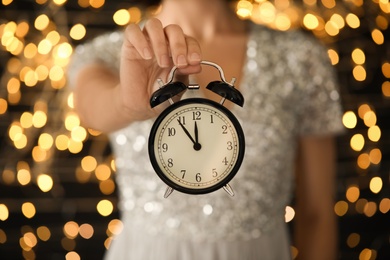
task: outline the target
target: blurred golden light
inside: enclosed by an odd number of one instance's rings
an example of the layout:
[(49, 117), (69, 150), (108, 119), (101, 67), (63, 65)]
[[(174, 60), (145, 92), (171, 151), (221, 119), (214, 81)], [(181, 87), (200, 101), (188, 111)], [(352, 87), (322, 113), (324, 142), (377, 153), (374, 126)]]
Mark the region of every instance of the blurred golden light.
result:
[(79, 142), (83, 142), (87, 137), (87, 132), (85, 128), (81, 126), (75, 126), (71, 131), (71, 138), (76, 141)]
[(110, 167), (105, 164), (101, 164), (96, 167), (95, 172), (96, 178), (101, 181), (103, 181), (109, 179), (111, 175), (111, 171)]
[(332, 21), (336, 24), (339, 29), (340, 29), (344, 28), (345, 24), (344, 18), (339, 14), (336, 13), (332, 15), (330, 19)]
[(9, 216), (9, 212), (8, 207), (4, 204), (0, 204), (0, 220), (3, 221), (7, 220)]
[(379, 205), (379, 209), (381, 213), (386, 214), (388, 211), (389, 213), (390, 207), (390, 199), (388, 198), (383, 198), (380, 203)]
[(121, 9), (117, 11), (116, 11), (113, 16), (113, 19), (116, 24), (122, 26), (128, 24), (130, 20), (130, 13), (125, 9)]
[(373, 41), (378, 45), (382, 45), (384, 42), (384, 37), (383, 33), (379, 30), (378, 29), (374, 29), (371, 34)]
[(359, 190), (358, 186), (354, 185), (352, 185), (348, 187), (346, 191), (346, 197), (348, 201), (352, 203), (356, 202), (359, 198), (360, 194), (360, 190)]
[(383, 74), (386, 78), (390, 78), (390, 63), (386, 62), (382, 64), (382, 72)]
[(379, 177), (373, 177), (370, 182), (370, 185), (369, 185), (371, 192), (375, 193), (376, 194), (380, 192), (383, 186), (383, 182), (381, 178)]
[(49, 228), (48, 228), (45, 226), (41, 226), (37, 228), (37, 235), (39, 239), (43, 241), (47, 241), (49, 240), (51, 236), (51, 232), (50, 232)]
[[(62, 238), (61, 243), (62, 247), (67, 251), (71, 251), (75, 249), (76, 245), (76, 243), (74, 239), (71, 239), (67, 237), (63, 237), (65, 238)], [(67, 254), (67, 255), (71, 253), (71, 252)], [(65, 255), (65, 259), (67, 259), (66, 257)]]
[(49, 32), (46, 36), (46, 38), (49, 42), (50, 40), (51, 45), (54, 46), (59, 42), (61, 37), (59, 33), (58, 32), (54, 30), (54, 31)]
[(7, 241), (7, 236), (5, 232), (1, 229), (0, 230), (0, 244), (5, 244)]
[(361, 214), (365, 213), (364, 212), (364, 209), (365, 205), (369, 202), (366, 199), (362, 198), (360, 199), (359, 199), (356, 203), (355, 207), (357, 212)]
[[(390, 97), (390, 83), (389, 81), (385, 81), (382, 85), (382, 92), (385, 97)], [(1, 103), (0, 106), (1, 108)], [(1, 110), (0, 113), (1, 115)]]
[(352, 111), (349, 111), (345, 112), (342, 118), (342, 121), (345, 127), (349, 129), (352, 129), (356, 127), (357, 122), (357, 118), (354, 112)]
[(352, 233), (348, 236), (347, 241), (347, 245), (351, 248), (355, 248), (360, 242), (360, 235), (356, 233)]
[(48, 27), (50, 21), (47, 15), (45, 14), (40, 14), (35, 20), (34, 25), (36, 29), (42, 31)]
[(64, 4), (67, 0), (53, 0), (53, 1), (56, 5), (60, 5), (59, 6)]
[(30, 219), (34, 217), (36, 213), (36, 210), (34, 205), (30, 202), (26, 202), (22, 204), (22, 212), (25, 217)]
[(363, 149), (365, 142), (363, 135), (359, 134), (354, 134), (356, 135), (353, 135), (350, 141), (350, 145), (353, 150), (357, 151), (361, 151)]
[(86, 29), (83, 24), (78, 23), (80, 24), (76, 24), (71, 28), (70, 33), (70, 37), (75, 40), (80, 40), (84, 38), (86, 34)]
[(73, 48), (69, 43), (65, 42), (57, 46), (56, 53), (56, 55), (60, 58), (65, 59), (69, 58), (72, 54), (73, 52)]
[(130, 15), (130, 22), (134, 23), (138, 23), (141, 19), (142, 18), (142, 14), (141, 10), (137, 7), (132, 7), (128, 9), (128, 11)]
[(353, 71), (353, 75), (355, 79), (355, 80), (360, 81), (364, 81), (366, 78), (366, 73), (367, 75), (365, 68), (363, 66), (359, 65), (358, 65), (354, 67)]
[(388, 28), (389, 23), (385, 17), (381, 15), (378, 15), (375, 20), (377, 25), (380, 29), (385, 30)]
[(48, 154), (47, 150), (43, 150), (40, 146), (35, 146), (34, 148), (33, 146), (32, 152), (31, 152), (33, 160), (36, 162), (42, 162), (48, 159)]
[(363, 104), (359, 106), (358, 110), (358, 114), (361, 119), (364, 119), (365, 114), (370, 111), (371, 111), (371, 109), (369, 105), (367, 104)]
[(0, 98), (0, 115), (5, 113), (6, 112), (8, 108), (8, 104), (6, 100), (2, 98)]
[(112, 203), (108, 200), (104, 200), (106, 199), (99, 201), (99, 202), (96, 207), (99, 214), (103, 216), (108, 216), (112, 213), (114, 208)]
[(329, 9), (331, 9), (335, 7), (336, 5), (336, 4), (335, 0), (321, 0), (322, 4)]
[(2, 4), (5, 6), (10, 4), (14, 1), (12, 0), (2, 0)]
[(333, 49), (329, 49), (328, 51), (328, 55), (331, 61), (332, 65), (335, 65), (339, 63), (339, 57), (338, 53), (334, 50)]
[(95, 158), (95, 157), (88, 155), (89, 156), (85, 156), (81, 161), (81, 166), (83, 170), (87, 172), (91, 172), (95, 170), (97, 166), (97, 162)]
[(289, 17), (290, 16), (288, 16), (284, 14), (277, 14), (275, 20), (275, 25), (276, 29), (283, 31), (286, 31), (290, 29), (291, 25), (291, 21)]
[(31, 174), (29, 170), (25, 169), (20, 169), (19, 171), (18, 169), (17, 175), (17, 179), (20, 184), (24, 186), (25, 185), (29, 184), (31, 180)]
[(335, 35), (339, 34), (339, 29), (337, 25), (334, 21), (330, 21), (326, 22), (325, 26), (325, 30), (328, 35), (333, 36), (337, 36)]
[(14, 141), (16, 138), (16, 136), (23, 133), (23, 130), (21, 126), (15, 123), (12, 123), (10, 127), (8, 132), (9, 134), (9, 138)]
[(286, 206), (285, 211), (285, 222), (287, 223), (293, 220), (293, 219), (295, 215), (295, 211), (292, 207), (288, 206)]
[(380, 140), (381, 136), (381, 131), (379, 127), (380, 126), (375, 125), (370, 127), (369, 126), (368, 133), (368, 138), (373, 142), (378, 142)]
[(68, 97), (67, 100), (67, 104), (69, 108), (74, 108), (74, 97), (73, 92), (71, 92)]
[(367, 202), (365, 205), (363, 210), (365, 215), (368, 217), (373, 217), (371, 216), (375, 215), (376, 211), (377, 211), (377, 207), (376, 203), (371, 201), (372, 202)]
[(89, 0), (89, 5), (90, 3), (91, 7), (95, 8), (99, 8), (101, 7), (105, 4), (105, 0)]
[(304, 16), (303, 20), (303, 24), (307, 29), (312, 30), (316, 29), (319, 25), (319, 22), (316, 16), (310, 13), (308, 13)]
[(63, 69), (60, 66), (56, 65), (55, 65), (50, 69), (49, 74), (49, 78), (53, 81), (58, 81), (62, 79), (64, 77), (65, 73)]
[(68, 221), (70, 222), (65, 223), (63, 230), (64, 233), (66, 237), (72, 239), (76, 238), (79, 232), (79, 225), (77, 223), (73, 221)]
[(65, 135), (61, 134), (62, 135), (58, 135), (55, 140), (55, 144), (57, 149), (61, 151), (63, 151), (67, 149), (68, 147), (69, 137)]
[(276, 10), (273, 4), (272, 3), (267, 1), (260, 5), (258, 10), (258, 14), (265, 23), (272, 23), (275, 19), (276, 14)]
[(30, 59), (35, 57), (38, 51), (37, 47), (34, 43), (30, 43), (26, 45), (24, 49), (24, 54), (25, 58)]
[(25, 21), (20, 22), (17, 26), (17, 28), (15, 34), (16, 36), (22, 38), (26, 36), (29, 30), (29, 23)]
[(18, 92), (20, 89), (20, 82), (17, 78), (13, 77), (11, 77), (8, 81), (7, 85), (7, 89), (8, 93), (9, 93), (13, 94)]
[(38, 81), (38, 78), (35, 72), (36, 71), (30, 70), (25, 74), (24, 81), (26, 86), (28, 87), (32, 87), (36, 85)]
[(114, 219), (109, 222), (108, 227), (109, 236), (114, 235), (119, 235), (123, 230), (124, 226), (122, 221), (118, 219)]
[(112, 194), (115, 190), (115, 184), (113, 180), (109, 179), (103, 181), (101, 181), (99, 185), (99, 188), (102, 193), (106, 195), (108, 195)]
[(48, 54), (51, 50), (53, 45), (52, 44), (49, 40), (45, 39), (44, 39), (40, 41), (38, 45), (38, 53), (42, 54), (43, 55), (44, 55)]
[(370, 158), (368, 154), (367, 153), (363, 153), (359, 155), (357, 159), (357, 163), (358, 167), (365, 170), (366, 169), (370, 166)]
[(348, 25), (349, 26), (354, 29), (355, 29), (359, 27), (360, 27), (360, 20), (358, 16), (352, 13), (349, 13), (346, 17), (346, 21)]
[(16, 134), (14, 140), (13, 139), (15, 148), (20, 149), (22, 149), (26, 147), (27, 145), (27, 140), (28, 142), (26, 135), (22, 134)]
[(41, 148), (45, 150), (49, 150), (52, 146), (54, 142), (54, 140), (52, 136), (50, 134), (46, 133), (42, 133), (39, 137), (38, 140), (38, 144)]
[(348, 203), (344, 201), (339, 201), (335, 204), (334, 208), (334, 212), (339, 216), (343, 216), (347, 213), (348, 209)]
[(89, 172), (84, 171), (82, 168), (78, 167), (76, 170), (75, 175), (76, 178), (79, 183), (85, 183), (89, 181), (91, 177), (91, 173)]
[(72, 139), (69, 139), (68, 144), (68, 148), (69, 152), (74, 153), (72, 154), (76, 154), (80, 152), (81, 152), (81, 151), (83, 147), (83, 143), (81, 142), (76, 141)]
[(40, 174), (37, 179), (37, 183), (39, 188), (44, 192), (47, 192), (51, 190), (53, 186), (53, 181), (52, 177), (46, 174)]
[(75, 251), (72, 251), (68, 252), (65, 256), (65, 260), (79, 260), (81, 259), (80, 255), (76, 252)]
[(355, 49), (354, 49), (351, 55), (353, 60), (356, 64), (361, 65), (365, 63), (365, 59), (366, 59), (364, 52), (361, 49), (357, 48)]
[(382, 158), (382, 154), (380, 149), (376, 148), (375, 148), (371, 150), (369, 154), (370, 159), (371, 163), (375, 164), (379, 164)]
[(87, 223), (83, 224), (79, 227), (79, 232), (80, 236), (84, 238), (85, 239), (89, 239), (93, 236), (94, 232), (94, 230), (93, 226)]
[(364, 113), (363, 120), (364, 120), (364, 124), (368, 127), (375, 126), (377, 122), (377, 117), (374, 111), (371, 110)]
[(241, 17), (244, 18), (250, 17), (252, 13), (253, 7), (252, 3), (250, 1), (242, 0), (241, 0), (237, 3), (236, 8), (236, 14)]
[(46, 124), (47, 120), (47, 114), (42, 111), (36, 111), (33, 115), (32, 121), (35, 128), (41, 128)]
[(24, 242), (27, 246), (31, 248), (35, 247), (38, 241), (37, 240), (36, 236), (31, 232), (28, 232), (24, 234), (23, 237)]
[(15, 174), (12, 170), (6, 169), (5, 169), (2, 174), (2, 178), (4, 183), (8, 185), (11, 185), (15, 180)]
[(35, 73), (36, 76), (39, 81), (43, 81), (46, 80), (49, 74), (49, 70), (46, 66), (41, 64), (42, 65), (40, 65), (36, 68)]
[(72, 131), (73, 128), (80, 126), (80, 120), (76, 113), (71, 112), (67, 114), (65, 120), (65, 127), (68, 131)]

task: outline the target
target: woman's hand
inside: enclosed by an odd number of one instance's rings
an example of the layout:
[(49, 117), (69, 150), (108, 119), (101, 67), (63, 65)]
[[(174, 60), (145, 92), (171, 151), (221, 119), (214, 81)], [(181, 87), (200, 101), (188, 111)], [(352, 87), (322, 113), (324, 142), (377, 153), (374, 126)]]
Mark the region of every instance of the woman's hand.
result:
[(184, 34), (181, 28), (177, 25), (170, 25), (163, 27), (162, 23), (157, 18), (152, 18), (146, 22), (143, 29), (134, 24), (129, 25), (125, 30), (123, 44), (121, 52), (120, 71), (120, 83), (117, 90), (117, 95), (120, 95), (120, 105), (130, 117), (132, 121), (144, 120), (152, 117), (156, 115), (158, 111), (150, 107), (149, 101), (152, 94), (158, 88), (157, 79), (160, 78), (165, 81), (169, 72), (174, 64), (178, 67), (177, 73), (181, 75), (187, 75), (200, 72), (201, 51), (198, 42), (194, 39)]

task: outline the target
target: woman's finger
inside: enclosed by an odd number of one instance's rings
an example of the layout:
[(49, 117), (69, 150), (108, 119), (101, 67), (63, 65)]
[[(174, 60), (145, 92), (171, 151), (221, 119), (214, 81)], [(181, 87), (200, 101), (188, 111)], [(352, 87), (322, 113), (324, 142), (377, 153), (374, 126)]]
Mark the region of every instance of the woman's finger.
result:
[(130, 59), (135, 57), (136, 54), (140, 55), (142, 58), (147, 60), (152, 59), (152, 51), (148, 41), (138, 25), (134, 24), (131, 24), (126, 27), (124, 34), (124, 38), (123, 47), (128, 49), (125, 52), (125, 54), (128, 54)]
[(171, 66), (171, 62), (169, 57), (169, 53), (167, 40), (165, 36), (164, 29), (160, 20), (156, 19), (157, 18), (152, 18), (145, 24), (144, 31), (148, 38), (152, 47), (153, 51), (159, 66), (165, 68)]
[(179, 68), (185, 67), (188, 65), (187, 54), (187, 43), (182, 28), (177, 25), (172, 24), (165, 27), (164, 31), (169, 44), (169, 48), (172, 56), (172, 59), (175, 65)]

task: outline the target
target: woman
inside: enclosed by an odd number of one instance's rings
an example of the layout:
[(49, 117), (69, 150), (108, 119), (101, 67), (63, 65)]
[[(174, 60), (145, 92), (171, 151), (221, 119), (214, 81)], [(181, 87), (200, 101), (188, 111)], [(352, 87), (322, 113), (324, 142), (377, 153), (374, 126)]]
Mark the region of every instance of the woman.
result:
[[(226, 0), (163, 0), (160, 12), (140, 26), (131, 24), (121, 33), (116, 32), (96, 38), (92, 43), (78, 48), (70, 74), (74, 89), (75, 105), (82, 121), (86, 126), (109, 133), (116, 158), (121, 216), (125, 228), (108, 250), (107, 259), (279, 259), (290, 259), (290, 242), (284, 220), (285, 208), (290, 202), (294, 188), (297, 192), (296, 239), (300, 259), (336, 259), (336, 224), (333, 212), (334, 175), (335, 171), (333, 134), (342, 129), (340, 122), (341, 112), (335, 78), (324, 49), (316, 41), (300, 32), (278, 32), (238, 19)], [(178, 79), (186, 82), (195, 81), (202, 86), (219, 78), (215, 71), (200, 65), (201, 59), (215, 62), (223, 68), (227, 80), (235, 76), (238, 80), (235, 85), (244, 95), (246, 103), (242, 109), (229, 105), (242, 123), (246, 138), (246, 154), (240, 170), (231, 183), (236, 193), (232, 199), (223, 191), (196, 196), (175, 192), (167, 199), (162, 198), (166, 187), (153, 171), (148, 158), (147, 139), (153, 121), (162, 108), (152, 109), (149, 104), (150, 95), (158, 88), (157, 77), (165, 80), (173, 65), (177, 66)], [(206, 98), (217, 99), (203, 88), (201, 92)]]

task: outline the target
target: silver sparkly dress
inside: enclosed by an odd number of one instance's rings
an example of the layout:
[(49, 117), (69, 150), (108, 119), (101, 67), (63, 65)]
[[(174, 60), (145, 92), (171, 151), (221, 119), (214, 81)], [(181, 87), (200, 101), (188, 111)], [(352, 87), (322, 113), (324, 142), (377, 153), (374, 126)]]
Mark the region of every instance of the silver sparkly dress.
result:
[[(233, 111), (240, 121), (246, 135), (246, 152), (242, 166), (234, 179), (230, 183), (237, 195), (230, 197), (222, 189), (210, 194), (193, 196), (175, 192), (167, 199), (163, 198), (166, 186), (154, 172), (149, 161), (147, 144), (149, 133), (153, 120), (134, 123), (125, 128), (110, 134), (110, 141), (116, 158), (117, 174), (117, 182), (119, 189), (119, 207), (124, 228), (113, 242), (105, 257), (110, 260), (130, 259), (135, 260), (233, 260), (272, 259), (279, 260), (290, 259), (290, 243), (285, 221), (285, 208), (290, 202), (294, 185), (294, 160), (297, 140), (300, 136), (331, 134), (342, 130), (340, 102), (333, 69), (330, 64), (326, 51), (316, 40), (298, 31), (280, 32), (271, 30), (261, 26), (253, 25), (247, 45), (247, 55), (241, 81), (240, 89), (245, 98), (244, 109), (236, 106)], [(69, 69), (70, 85), (78, 71), (85, 64), (96, 61), (104, 63), (113, 70), (118, 71), (122, 35), (119, 31), (96, 37), (92, 42), (79, 46), (76, 50), (73, 63)]]

